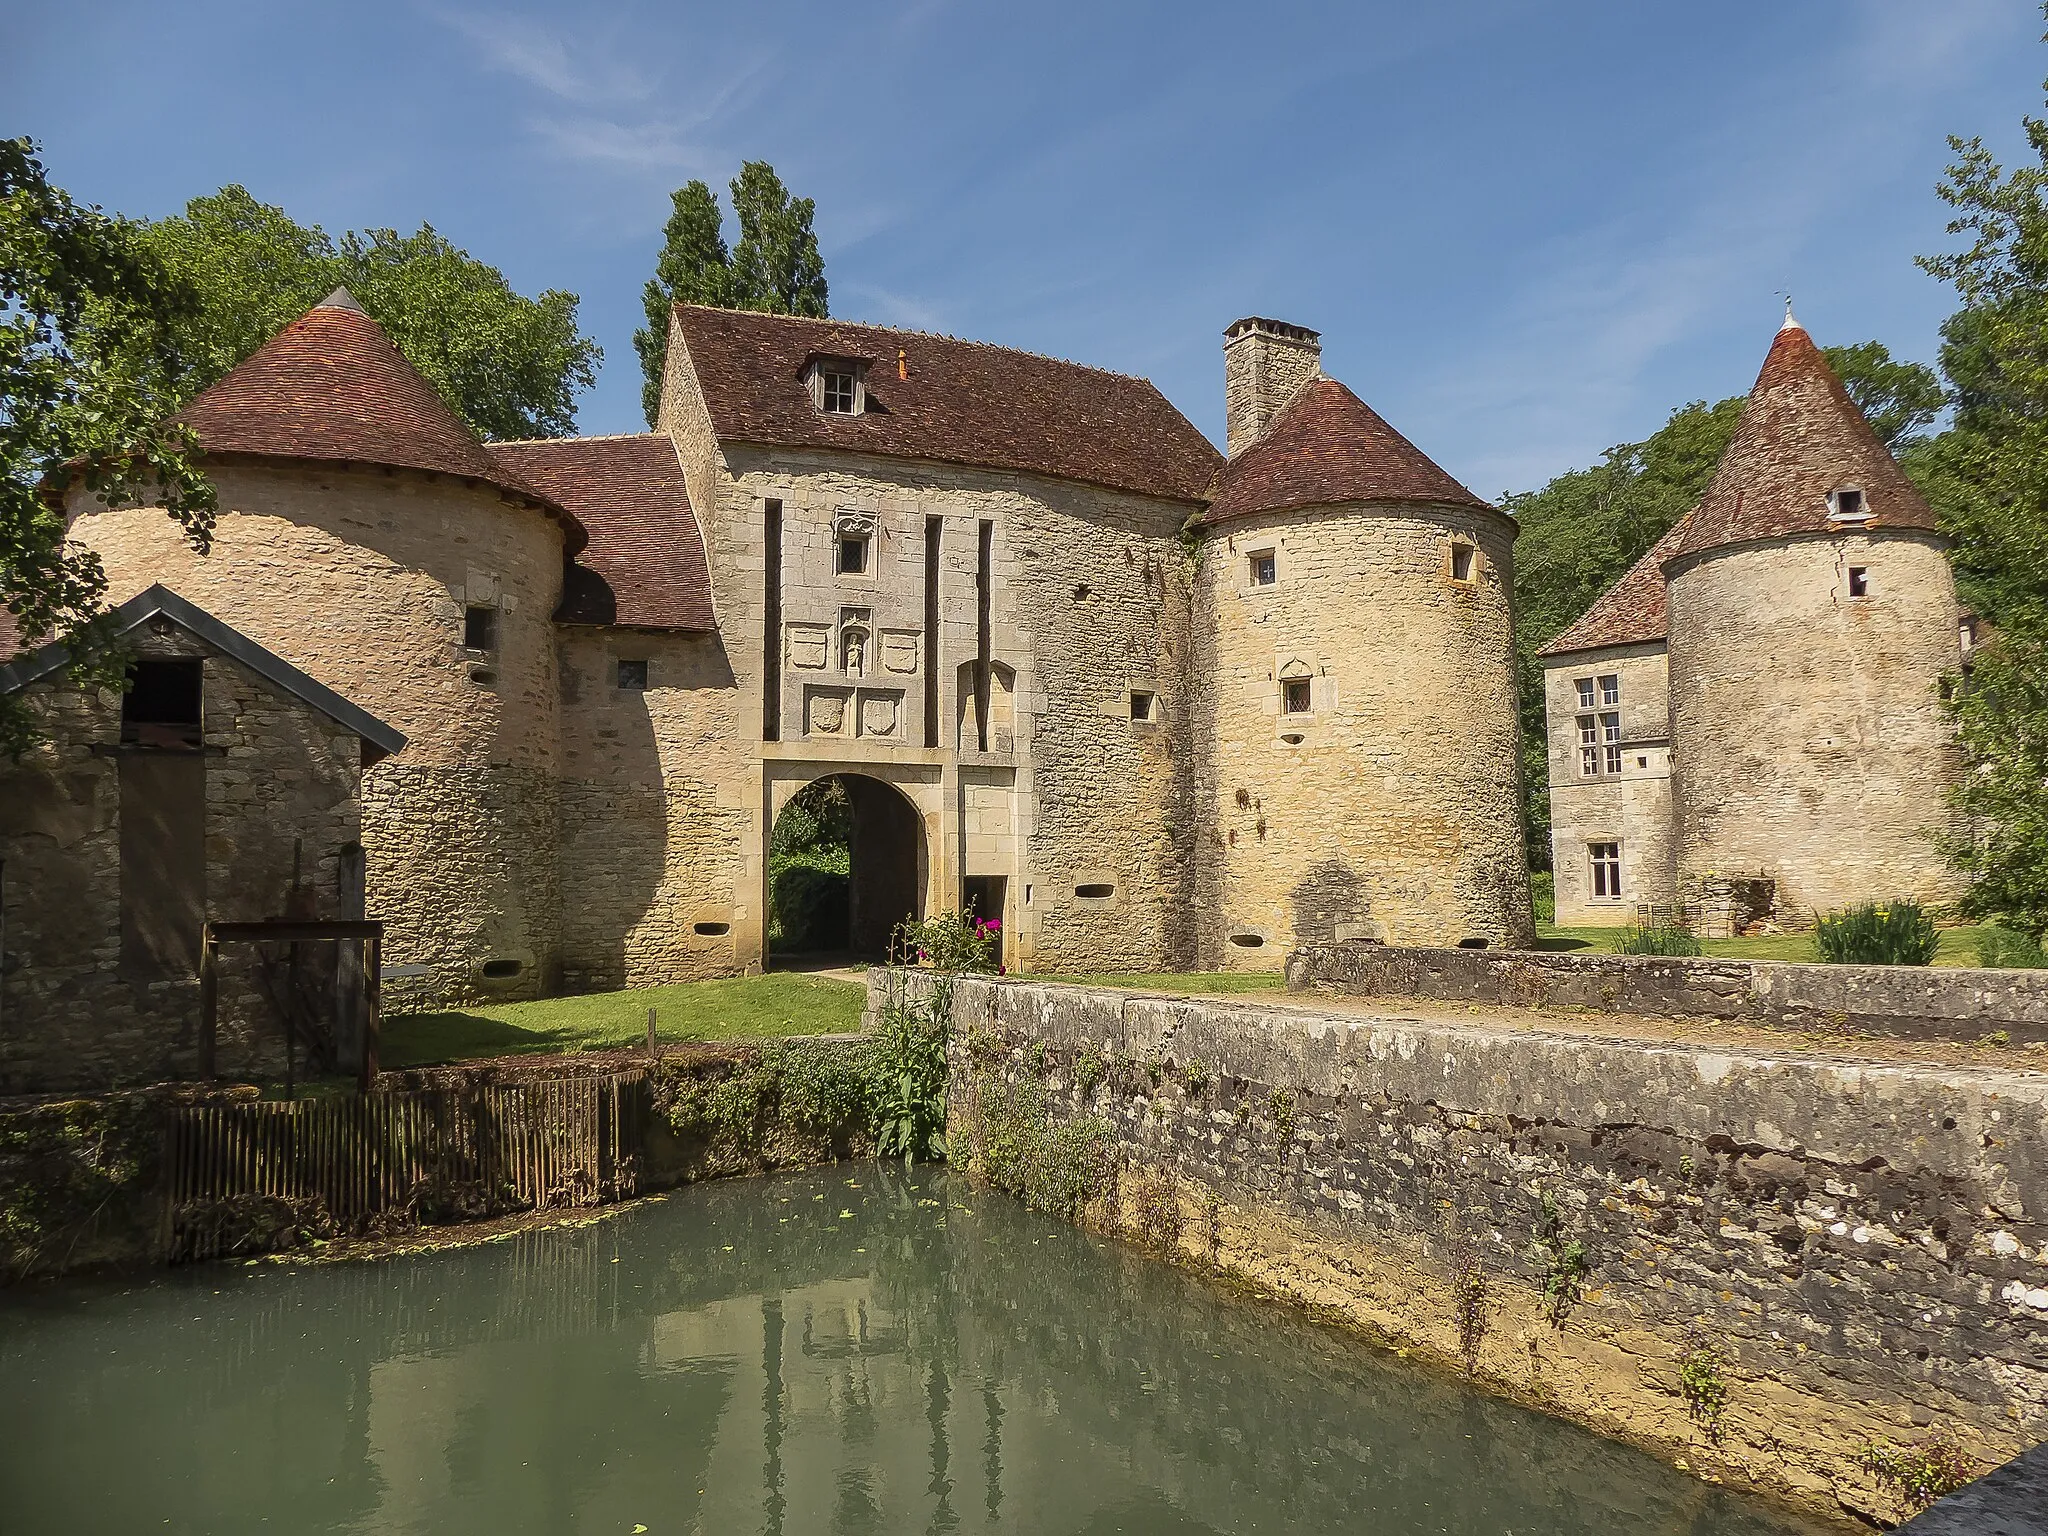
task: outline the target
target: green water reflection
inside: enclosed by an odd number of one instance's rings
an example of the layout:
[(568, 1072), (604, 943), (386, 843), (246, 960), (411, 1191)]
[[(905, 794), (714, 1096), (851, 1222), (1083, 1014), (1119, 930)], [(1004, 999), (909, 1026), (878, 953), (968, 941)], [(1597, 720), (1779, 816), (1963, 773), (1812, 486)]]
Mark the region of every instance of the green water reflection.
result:
[(53, 1289), (0, 1303), (0, 1525), (12, 1536), (46, 1532), (706, 1533), (943, 1532), (1099, 1533), (1320, 1532), (1762, 1536), (1800, 1528), (1627, 1449), (1463, 1389), (1459, 1384), (971, 1190), (941, 1173), (917, 1178), (869, 1167), (695, 1188), (586, 1228), (527, 1234), (462, 1252), (363, 1265), (189, 1269), (145, 1286)]

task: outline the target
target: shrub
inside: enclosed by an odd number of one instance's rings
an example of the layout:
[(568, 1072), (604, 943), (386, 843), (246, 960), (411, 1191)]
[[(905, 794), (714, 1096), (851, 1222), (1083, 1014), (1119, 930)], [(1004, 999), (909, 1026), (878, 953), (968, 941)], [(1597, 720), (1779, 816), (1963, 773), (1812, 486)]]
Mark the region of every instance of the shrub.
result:
[(2037, 940), (2024, 933), (1996, 926), (1988, 926), (1979, 930), (1976, 939), (1976, 950), (1980, 966), (1988, 968), (2048, 968), (2048, 957)]
[(1538, 871), (1531, 874), (1531, 894), (1534, 921), (1545, 926), (1555, 922), (1555, 877), (1553, 871)]
[(894, 955), (906, 962), (914, 962), (944, 973), (993, 973), (997, 971), (1002, 928), (999, 921), (979, 919), (969, 912), (953, 911), (918, 921), (907, 921), (899, 925), (891, 945)]
[(1980, 1469), (1951, 1431), (1939, 1430), (1920, 1441), (1905, 1445), (1867, 1444), (1859, 1460), (1876, 1480), (1915, 1512), (1925, 1509), (1941, 1498), (1974, 1480)]
[(847, 872), (820, 867), (812, 862), (779, 862), (770, 874), (771, 940), (775, 949), (798, 953), (842, 949), (848, 944), (850, 909), (850, 881)]
[(1842, 912), (1825, 915), (1818, 920), (1816, 939), (1821, 958), (1828, 963), (1925, 966), (1933, 962), (1939, 939), (1931, 916), (1917, 901), (1898, 900), (1885, 904), (1868, 903)]
[(1673, 925), (1638, 926), (1633, 924), (1623, 929), (1617, 944), (1616, 952), (1625, 955), (1695, 957), (1703, 953), (1699, 940), (1686, 927)]

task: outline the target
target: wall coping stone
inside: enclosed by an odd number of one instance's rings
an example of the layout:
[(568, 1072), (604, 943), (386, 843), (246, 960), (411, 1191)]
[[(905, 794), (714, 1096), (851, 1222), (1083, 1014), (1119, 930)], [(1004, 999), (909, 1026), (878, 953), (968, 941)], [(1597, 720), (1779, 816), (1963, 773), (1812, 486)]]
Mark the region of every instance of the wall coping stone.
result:
[(1296, 992), (1326, 989), (1356, 996), (1406, 997), (1529, 1008), (1584, 1008), (1639, 1015), (1712, 1019), (1777, 1028), (1844, 1030), (1911, 1039), (1976, 1041), (1988, 1032), (2004, 1031), (2015, 1044), (2048, 1041), (2048, 969), (2035, 970), (1823, 964), (1732, 959), (1598, 955), (1561, 952), (1411, 948), (1348, 941), (1296, 950), (1286, 962), (1287, 987)]

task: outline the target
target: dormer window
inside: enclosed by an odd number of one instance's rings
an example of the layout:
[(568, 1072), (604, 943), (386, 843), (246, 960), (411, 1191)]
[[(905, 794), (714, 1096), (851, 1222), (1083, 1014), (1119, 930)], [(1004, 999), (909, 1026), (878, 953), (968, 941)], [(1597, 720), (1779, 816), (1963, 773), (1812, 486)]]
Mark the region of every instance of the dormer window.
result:
[(1831, 522), (1839, 524), (1862, 524), (1869, 520), (1870, 515), (1864, 493), (1860, 488), (1846, 487), (1832, 492), (1829, 498), (1829, 517)]
[(854, 415), (863, 414), (866, 408), (866, 364), (863, 360), (820, 356), (812, 359), (807, 370), (806, 379), (815, 409), (824, 414)]

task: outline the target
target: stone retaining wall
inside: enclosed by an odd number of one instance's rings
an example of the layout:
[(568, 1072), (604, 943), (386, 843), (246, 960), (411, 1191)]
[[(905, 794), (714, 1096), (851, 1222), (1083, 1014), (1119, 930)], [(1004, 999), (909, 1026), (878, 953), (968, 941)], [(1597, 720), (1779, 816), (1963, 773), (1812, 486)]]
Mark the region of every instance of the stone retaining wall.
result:
[[(1860, 1466), (1867, 1445), (1906, 1446), (1937, 1428), (1954, 1429), (1986, 1467), (2010, 1457), (2048, 1428), (2048, 1075), (1647, 1044), (1479, 1024), (1439, 1024), (968, 978), (954, 992), (952, 1131), (956, 1160), (985, 1167), (1017, 1130), (991, 1121), (990, 1105), (1027, 1101), (1068, 1134), (1045, 1145), (1107, 1145), (1118, 1175), (1082, 1213), (1452, 1364), (1462, 1355), (1456, 1289), (1461, 1268), (1480, 1292), (1474, 1368), (1484, 1384), (1659, 1451), (1703, 1474), (1785, 1498), (1811, 1511), (1893, 1520), (1904, 1514)], [(1679, 1367), (1694, 1352), (1692, 1377), (1726, 1389), (1724, 1413), (1689, 1412)], [(1041, 1189), (1074, 1188), (1058, 1168)]]
[(1330, 990), (1356, 996), (1403, 997), (1536, 1008), (1585, 1008), (1611, 1012), (1721, 1020), (1800, 1030), (1849, 1031), (1913, 1038), (1975, 1040), (2002, 1030), (2014, 1044), (2048, 1041), (2048, 970), (1867, 966), (1497, 950), (1427, 949), (1347, 942), (1298, 950), (1288, 958), (1287, 981), (1290, 991)]

